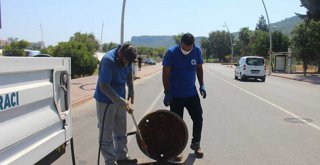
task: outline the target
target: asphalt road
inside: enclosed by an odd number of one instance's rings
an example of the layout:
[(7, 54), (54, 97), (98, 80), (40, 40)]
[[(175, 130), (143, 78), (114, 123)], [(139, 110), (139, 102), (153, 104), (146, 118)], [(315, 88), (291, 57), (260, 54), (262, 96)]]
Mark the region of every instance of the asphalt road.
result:
[[(201, 99), (204, 112), (204, 122), (202, 138), (202, 146), (204, 153), (204, 159), (195, 159), (189, 147), (190, 141), (184, 152), (184, 159), (180, 164), (211, 165), (318, 165), (320, 161), (320, 147), (319, 143), (320, 135), (320, 85), (302, 82), (269, 76), (266, 78), (266, 82), (257, 82), (252, 80), (244, 81), (235, 80), (232, 68), (218, 64), (205, 64), (204, 80), (208, 95), (206, 99)], [(98, 148), (98, 133), (94, 99), (74, 109), (73, 110), (73, 125), (77, 165), (87, 165), (96, 164)], [(135, 82), (135, 116), (139, 120), (149, 112), (160, 109), (168, 109), (162, 105), (163, 91), (161, 77), (161, 73), (159, 73)], [(131, 157), (138, 158), (140, 164), (150, 164), (154, 161), (145, 156), (138, 147), (134, 136), (129, 136), (129, 153)], [(68, 147), (67, 153), (53, 164), (57, 165), (71, 164), (70, 152)], [(191, 131), (192, 123), (187, 112), (185, 113), (184, 118), (189, 129), (189, 136), (191, 136)], [(135, 130), (131, 117), (128, 115), (128, 132)], [(100, 163), (103, 164), (102, 157)]]

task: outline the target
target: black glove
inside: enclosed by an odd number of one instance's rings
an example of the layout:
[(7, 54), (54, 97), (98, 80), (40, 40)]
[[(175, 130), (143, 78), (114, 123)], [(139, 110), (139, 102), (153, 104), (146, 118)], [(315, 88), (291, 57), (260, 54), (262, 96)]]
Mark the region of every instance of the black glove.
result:
[(172, 97), (169, 91), (165, 91), (164, 94), (165, 92), (165, 96), (163, 102), (166, 107), (169, 106), (172, 100)]

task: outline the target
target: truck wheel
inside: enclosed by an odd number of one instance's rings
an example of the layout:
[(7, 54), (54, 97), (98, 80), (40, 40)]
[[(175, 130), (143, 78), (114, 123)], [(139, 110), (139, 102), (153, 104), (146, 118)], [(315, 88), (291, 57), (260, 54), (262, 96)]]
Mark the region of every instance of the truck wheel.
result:
[(265, 82), (266, 77), (265, 79), (265, 77), (260, 80), (263, 82)]

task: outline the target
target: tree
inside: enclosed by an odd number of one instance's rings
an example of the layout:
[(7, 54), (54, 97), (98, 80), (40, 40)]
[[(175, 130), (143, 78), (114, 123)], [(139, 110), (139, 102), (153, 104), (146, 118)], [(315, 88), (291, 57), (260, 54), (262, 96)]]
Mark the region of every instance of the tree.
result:
[(234, 40), (233, 44), (234, 42), (233, 50), (234, 48), (234, 58), (233, 62), (235, 62), (240, 58), (236, 58), (242, 56), (240, 55), (245, 55), (247, 54), (242, 54), (241, 49), (242, 49), (241, 42), (238, 40)]
[(29, 46), (29, 42), (24, 40), (19, 40), (21, 41), (13, 41), (10, 45), (6, 45), (4, 48), (4, 55), (7, 56), (26, 56), (25, 49)]
[(208, 61), (210, 57), (209, 49), (210, 51), (209, 46), (209, 44), (208, 39), (204, 37), (205, 38), (201, 38), (200, 45), (201, 43), (202, 55), (205, 57), (206, 61), (207, 63)]
[(108, 44), (109, 43), (104, 43), (102, 46), (102, 51), (105, 52), (106, 52), (115, 48), (117, 48), (118, 44), (111, 42)]
[(157, 53), (160, 58), (163, 58), (167, 50), (167, 48), (163, 47), (158, 47), (160, 48), (156, 48)]
[(301, 6), (305, 7), (308, 10), (306, 15), (297, 14), (299, 15), (299, 16), (303, 18), (307, 18), (307, 20), (312, 19), (319, 21), (320, 21), (320, 1), (318, 0), (300, 0), (301, 2)]
[(83, 43), (72, 41), (68, 41), (70, 42), (61, 42), (55, 47), (53, 52), (53, 56), (58, 57), (71, 57), (71, 64), (72, 76), (73, 78), (77, 76), (92, 75), (94, 72), (97, 66), (97, 59), (91, 55), (89, 51), (87, 49), (86, 45)]
[(210, 33), (209, 34), (208, 42), (209, 52), (211, 55), (212, 53), (214, 57), (219, 59), (220, 61), (223, 60), (225, 61), (226, 60), (225, 56), (229, 54), (231, 54), (230, 44), (230, 40), (229, 35), (226, 31), (215, 31)]
[(185, 34), (183, 33), (179, 33), (178, 35), (174, 35), (173, 37), (175, 41), (175, 42), (177, 45), (180, 44), (182, 36)]
[(89, 34), (85, 33), (87, 34), (82, 34), (79, 32), (78, 32), (74, 34), (75, 35), (70, 38), (70, 41), (74, 41), (79, 42), (84, 44), (91, 55), (92, 55), (99, 49), (99, 45), (100, 46), (98, 41), (92, 33)]
[(240, 29), (239, 38), (240, 43), (242, 47), (241, 49), (241, 53), (244, 55), (247, 55), (249, 51), (250, 37), (251, 31), (250, 33), (249, 27), (245, 27)]
[(316, 55), (319, 54), (320, 40), (320, 23), (312, 20), (308, 23), (303, 23), (299, 25), (294, 29), (292, 33), (293, 35), (292, 40), (292, 44), (294, 52), (303, 62), (304, 75), (306, 76), (306, 72), (308, 68), (308, 65), (320, 58)]
[(256, 30), (266, 31), (267, 32), (268, 31), (268, 27), (265, 19), (263, 15), (261, 15), (261, 17), (259, 19), (257, 24), (256, 25)]
[(250, 42), (250, 51), (252, 55), (256, 55), (265, 57), (266, 58), (268, 57), (269, 45), (269, 36), (268, 32), (262, 31), (257, 29), (251, 37)]
[(286, 52), (288, 50), (289, 44), (289, 38), (280, 31), (274, 31), (272, 34), (272, 50), (275, 52)]
[(42, 54), (46, 54), (53, 55), (54, 49), (55, 47), (51, 45), (46, 48), (40, 50), (40, 51)]

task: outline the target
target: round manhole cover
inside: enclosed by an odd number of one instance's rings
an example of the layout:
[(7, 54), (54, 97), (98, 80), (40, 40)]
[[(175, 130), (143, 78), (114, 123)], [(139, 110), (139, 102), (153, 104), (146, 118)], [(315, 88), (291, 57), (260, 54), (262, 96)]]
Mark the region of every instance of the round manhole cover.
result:
[(188, 141), (188, 131), (187, 127), (185, 123), (179, 116), (174, 113), (167, 110), (158, 110), (147, 115), (139, 122), (138, 126), (140, 130), (142, 136), (147, 146), (147, 149), (143, 149), (141, 142), (137, 134), (136, 138), (138, 145), (141, 151), (146, 155), (151, 158), (155, 160), (161, 161), (165, 161), (173, 158), (180, 154), (185, 148)]

